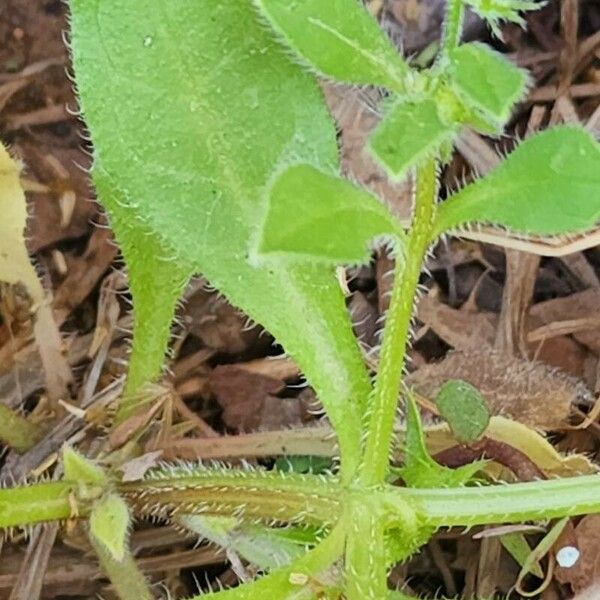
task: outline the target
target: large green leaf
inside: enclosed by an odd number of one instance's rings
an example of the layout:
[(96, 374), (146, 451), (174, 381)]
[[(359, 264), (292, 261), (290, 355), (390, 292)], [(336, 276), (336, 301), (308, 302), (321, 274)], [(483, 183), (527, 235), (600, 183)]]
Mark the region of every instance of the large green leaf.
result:
[(449, 54), (452, 62), (451, 71), (451, 83), (466, 105), (476, 110), (498, 127), (503, 126), (509, 117), (514, 103), (521, 98), (526, 88), (527, 80), (527, 73), (510, 62), (503, 56), (485, 45), (477, 43), (460, 45)]
[(451, 138), (457, 127), (446, 124), (439, 114), (436, 104), (433, 100), (427, 99), (417, 103), (412, 103), (401, 101), (394, 105), (384, 119), (370, 136), (368, 148), (375, 158), (384, 166), (390, 177), (394, 180), (400, 180), (405, 177), (409, 169), (436, 155), (442, 145)]
[(137, 211), (122, 201), (125, 195), (102, 167), (97, 158), (94, 167), (94, 182), (101, 201), (111, 214), (111, 226), (119, 242), (121, 251), (126, 262), (130, 289), (134, 302), (133, 312), (135, 341), (129, 367), (126, 389), (128, 393), (120, 408), (120, 420), (124, 419), (136, 409), (138, 397), (136, 393), (143, 385), (157, 376), (162, 370), (165, 352), (170, 338), (170, 324), (174, 316), (176, 305), (193, 270), (190, 266), (175, 259), (158, 236), (144, 223), (137, 218)]
[(268, 211), (258, 246), (259, 256), (277, 256), (296, 261), (321, 261), (334, 265), (365, 262), (369, 261), (368, 243), (375, 237), (394, 234), (400, 238), (404, 233), (399, 223), (379, 200), (364, 190), (336, 176), (324, 173), (306, 164), (289, 167), (276, 179), (270, 191)]
[(308, 65), (324, 76), (343, 82), (384, 86), (402, 93), (407, 66), (375, 21), (366, 11), (358, 0), (253, 0), (275, 31), (282, 36), (285, 43)]
[(579, 128), (564, 126), (548, 130), (528, 139), (521, 144), (496, 168), (485, 177), (465, 187), (440, 206), (434, 227), (435, 235), (469, 223), (490, 223), (503, 226), (522, 234), (553, 235), (581, 231), (592, 227), (600, 218), (600, 147), (588, 133)]
[[(71, 2), (74, 64), (82, 108), (93, 139), (99, 167), (94, 173), (102, 192), (110, 185), (106, 200), (122, 244), (148, 287), (134, 298), (135, 310), (148, 312), (149, 303), (163, 299), (169, 307), (160, 318), (172, 311), (173, 281), (181, 283), (182, 273), (202, 272), (228, 299), (270, 330), (302, 367), (327, 409), (351, 469), (358, 460), (361, 400), (367, 397), (370, 386), (332, 268), (272, 262), (266, 267), (251, 265), (248, 251), (263, 217), (263, 191), (273, 172), (293, 158), (329, 170), (338, 162), (334, 127), (313, 79), (290, 61), (258, 20), (249, 0), (234, 3), (156, 0), (149, 11), (145, 0), (75, 0)], [(176, 275), (171, 283), (149, 282), (153, 268), (168, 256)], [(157, 361), (134, 341), (136, 359)], [(169, 323), (154, 321), (153, 327), (164, 330)]]

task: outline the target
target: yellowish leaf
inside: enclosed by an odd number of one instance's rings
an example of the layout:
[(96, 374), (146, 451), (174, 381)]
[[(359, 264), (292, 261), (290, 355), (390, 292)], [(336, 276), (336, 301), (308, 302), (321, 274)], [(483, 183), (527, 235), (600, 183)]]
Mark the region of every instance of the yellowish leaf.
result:
[(70, 368), (62, 352), (62, 343), (60, 334), (52, 313), (49, 301), (45, 300), (45, 293), (28, 253), (24, 237), (27, 218), (26, 199), (20, 183), (18, 165), (10, 156), (5, 147), (0, 145), (0, 281), (12, 284), (20, 284), (24, 285), (32, 301), (36, 314), (34, 325), (34, 332), (46, 376), (47, 390), (50, 399), (56, 400), (66, 395), (68, 384), (71, 380)]
[[(522, 423), (500, 416), (493, 416), (484, 435), (495, 441), (506, 443), (524, 454), (533, 462), (549, 477), (570, 477), (578, 475), (597, 473), (598, 469), (582, 454), (561, 455), (544, 436)], [(455, 445), (456, 441), (447, 424), (425, 427), (424, 432), (428, 448), (433, 455)], [(500, 473), (491, 471), (488, 466), (488, 471), (492, 474), (498, 475)]]
[(12, 160), (7, 150), (0, 144), (0, 213), (2, 217), (0, 224), (0, 280), (12, 284), (21, 283), (26, 287), (34, 303), (39, 303), (43, 300), (44, 292), (28, 254), (25, 244), (24, 234), (27, 216), (25, 197), (19, 181), (19, 170), (16, 162)]

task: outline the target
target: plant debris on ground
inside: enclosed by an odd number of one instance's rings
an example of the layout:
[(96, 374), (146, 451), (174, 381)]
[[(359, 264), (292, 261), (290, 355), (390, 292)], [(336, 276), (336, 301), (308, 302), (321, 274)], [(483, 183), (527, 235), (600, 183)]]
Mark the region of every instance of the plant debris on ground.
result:
[[(92, 452), (106, 441), (115, 451), (137, 442), (139, 453), (123, 465), (124, 480), (135, 480), (163, 459), (211, 459), (271, 466), (280, 453), (277, 468), (316, 472), (329, 469), (337, 452), (313, 390), (268, 332), (255, 325), (199, 277), (188, 284), (174, 324), (171, 357), (164, 382), (147, 392), (147, 412), (107, 432), (124, 385), (132, 321), (126, 271), (88, 177), (91, 149), (77, 111), (66, 41), (68, 7), (59, 0), (4, 0), (0, 6), (0, 137), (23, 166), (19, 176), (28, 202), (27, 243), (46, 294), (38, 297), (20, 285), (0, 284), (0, 419), (5, 408), (25, 421), (31, 435), (21, 444), (1, 439), (0, 482), (59, 478), (59, 454), (66, 443)], [(600, 229), (553, 243), (515, 238), (506, 250), (493, 243), (505, 232), (484, 227), (463, 238), (439, 242), (423, 276), (408, 378), (423, 413), (428, 448), (440, 464), (456, 467), (480, 458), (492, 458), (494, 474), (524, 481), (600, 471), (600, 316)], [(393, 570), (389, 578), (407, 594), (466, 598), (521, 597), (530, 592), (543, 600), (600, 599), (598, 560), (600, 516), (592, 515), (551, 523), (557, 529), (528, 526), (478, 527), (466, 532), (453, 528), (440, 531), (412, 560)], [(502, 26), (503, 42), (491, 37), (474, 15), (467, 16), (467, 37), (488, 42), (531, 71), (533, 80), (526, 100), (518, 105), (506, 136), (494, 140), (469, 132), (460, 137), (459, 151), (442, 175), (444, 191), (455, 189), (457, 181), (485, 173), (520, 139), (551, 125), (577, 123), (600, 137), (600, 5), (592, 0), (551, 0), (543, 9), (526, 15), (527, 31), (511, 24)], [(59, 526), (36, 526), (0, 540), (0, 600), (115, 598), (114, 590), (99, 568), (88, 541), (76, 522)], [(131, 547), (142, 572), (174, 598), (250, 578), (253, 570), (241, 558), (172, 525), (139, 523), (131, 534)], [(344, 173), (381, 195), (399, 218), (408, 217), (410, 189), (407, 184), (393, 184), (363, 152), (366, 136), (378, 123), (376, 91), (323, 83), (323, 90), (338, 125)], [(391, 258), (380, 250), (369, 265), (340, 271), (339, 276), (367, 364), (376, 365), (380, 322), (389, 302)], [(440, 27), (443, 4), (434, 0), (370, 0), (368, 7), (395, 41), (426, 64)], [(485, 396), (492, 415), (485, 439), (470, 448), (460, 448), (442, 426), (433, 399), (448, 377), (469, 381)]]

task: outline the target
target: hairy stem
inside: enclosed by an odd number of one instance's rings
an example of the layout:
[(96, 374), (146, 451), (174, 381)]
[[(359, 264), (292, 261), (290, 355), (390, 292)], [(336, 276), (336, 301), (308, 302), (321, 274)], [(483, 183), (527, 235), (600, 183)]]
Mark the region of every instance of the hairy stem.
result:
[(0, 529), (28, 525), (41, 522), (64, 520), (72, 516), (73, 508), (70, 497), (75, 485), (70, 482), (53, 482), (51, 483), (42, 483), (24, 487), (0, 489)]
[(117, 488), (131, 506), (136, 516), (157, 516), (168, 517), (175, 513), (183, 512), (211, 516), (233, 516), (249, 520), (313, 523), (318, 525), (333, 524), (339, 517), (341, 510), (340, 488), (338, 479), (306, 475), (296, 475), (257, 471), (192, 469), (174, 468), (171, 473), (165, 472), (164, 477), (136, 482), (121, 483)]
[(348, 534), (345, 557), (346, 575), (346, 599), (351, 600), (360, 600), (385, 598), (387, 594), (387, 564), (385, 551), (384, 528), (383, 521), (376, 512), (364, 510), (364, 503), (356, 507), (351, 520), (352, 528)]
[[(233, 517), (255, 521), (333, 525), (339, 520), (342, 511), (343, 491), (337, 478), (332, 476), (298, 475), (273, 472), (183, 467), (176, 466), (155, 473), (155, 479), (116, 483), (116, 491), (126, 500), (136, 517), (159, 516), (167, 518), (177, 513), (185, 513)], [(0, 529), (79, 517), (87, 517), (96, 494), (94, 490), (81, 489), (81, 485), (74, 481), (48, 482), (0, 490)], [(83, 492), (83, 501), (78, 503), (77, 498)]]
[(154, 596), (151, 591), (143, 575), (139, 569), (131, 553), (127, 550), (123, 560), (119, 561), (115, 560), (100, 542), (95, 539), (93, 535), (89, 535), (88, 538), (99, 560), (101, 567), (110, 580), (116, 592), (121, 600), (154, 600)]
[(441, 56), (447, 56), (450, 51), (459, 45), (462, 33), (463, 20), (464, 16), (464, 0), (446, 0), (447, 6), (441, 50)]
[(429, 246), (437, 193), (436, 162), (432, 160), (417, 169), (416, 180), (416, 190), (414, 214), (405, 255), (396, 257), (395, 277), (390, 304), (387, 314), (380, 357), (378, 373), (372, 397), (370, 401), (368, 429), (363, 463), (361, 467), (361, 479), (364, 484), (369, 485), (382, 483), (387, 473), (396, 408), (400, 389), (414, 300), (424, 257)]
[[(409, 501), (419, 513), (427, 524), (435, 527), (470, 526), (498, 523), (515, 523), (532, 520), (573, 516), (600, 512), (600, 475), (590, 475), (544, 481), (477, 487), (423, 489), (389, 488), (384, 493), (390, 504), (394, 504), (393, 499)], [(405, 504), (398, 505), (401, 511), (405, 511)]]

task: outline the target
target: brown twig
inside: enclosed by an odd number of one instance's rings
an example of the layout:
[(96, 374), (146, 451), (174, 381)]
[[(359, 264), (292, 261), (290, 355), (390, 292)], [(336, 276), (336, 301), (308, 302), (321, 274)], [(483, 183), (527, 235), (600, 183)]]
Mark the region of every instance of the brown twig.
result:
[(455, 468), (483, 459), (490, 459), (510, 469), (520, 481), (532, 481), (538, 479), (545, 479), (545, 475), (527, 455), (506, 443), (485, 437), (469, 446), (455, 446), (439, 453), (433, 457), (438, 463), (451, 468)]

